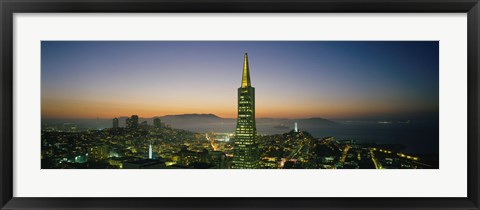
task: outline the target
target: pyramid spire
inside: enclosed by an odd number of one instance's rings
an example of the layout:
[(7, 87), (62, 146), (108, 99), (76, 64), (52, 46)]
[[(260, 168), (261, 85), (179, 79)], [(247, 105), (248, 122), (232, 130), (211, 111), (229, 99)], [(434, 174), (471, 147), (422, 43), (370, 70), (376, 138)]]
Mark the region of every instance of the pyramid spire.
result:
[(242, 83), (241, 87), (250, 87), (251, 85), (249, 69), (248, 61), (248, 57), (247, 53), (245, 53), (244, 58), (243, 72), (242, 77)]

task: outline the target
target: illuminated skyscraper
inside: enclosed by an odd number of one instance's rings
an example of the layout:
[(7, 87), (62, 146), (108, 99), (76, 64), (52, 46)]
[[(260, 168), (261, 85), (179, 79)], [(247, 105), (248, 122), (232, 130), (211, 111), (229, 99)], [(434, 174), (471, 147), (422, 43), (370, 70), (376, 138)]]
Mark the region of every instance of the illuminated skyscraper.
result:
[(118, 128), (119, 126), (119, 122), (118, 118), (115, 117), (113, 120), (113, 128)]
[(256, 142), (256, 134), (255, 111), (255, 89), (251, 85), (247, 53), (245, 53), (244, 58), (242, 81), (241, 86), (238, 90), (238, 114), (236, 132), (236, 138), (232, 168), (239, 169), (248, 169), (259, 168), (260, 161), (258, 144)]

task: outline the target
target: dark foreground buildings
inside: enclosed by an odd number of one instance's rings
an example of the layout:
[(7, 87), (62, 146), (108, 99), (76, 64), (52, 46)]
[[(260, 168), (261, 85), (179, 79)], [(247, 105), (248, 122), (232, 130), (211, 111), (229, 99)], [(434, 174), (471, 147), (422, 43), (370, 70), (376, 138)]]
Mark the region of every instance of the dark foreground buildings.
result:
[(245, 53), (244, 58), (242, 81), (241, 86), (238, 90), (238, 114), (236, 130), (236, 137), (232, 168), (239, 169), (250, 169), (259, 168), (260, 159), (259, 154), (259, 148), (256, 139), (255, 107), (255, 89), (251, 86), (249, 66), (247, 53)]

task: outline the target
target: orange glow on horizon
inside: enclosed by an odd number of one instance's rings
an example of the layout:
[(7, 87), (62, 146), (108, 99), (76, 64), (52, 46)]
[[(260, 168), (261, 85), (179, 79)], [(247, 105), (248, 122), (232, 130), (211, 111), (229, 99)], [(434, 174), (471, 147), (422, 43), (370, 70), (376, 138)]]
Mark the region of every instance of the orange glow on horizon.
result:
[[(149, 118), (158, 116), (185, 114), (213, 114), (222, 118), (237, 118), (236, 102), (226, 103), (184, 103), (164, 104), (156, 102), (146, 102), (148, 101), (134, 103), (126, 101), (85, 101), (66, 99), (62, 100), (54, 99), (42, 99), (42, 118), (55, 119), (77, 119), (110, 118), (126, 116), (130, 116), (135, 114), (143, 118)], [(316, 104), (306, 104), (298, 106), (285, 105), (257, 104), (256, 109), (256, 118), (288, 118), (292, 119), (299, 118), (308, 118), (317, 117), (329, 119), (367, 116), (389, 114), (398, 112), (398, 107), (365, 103), (352, 107), (347, 104), (344, 105), (332, 103), (325, 103), (320, 106)], [(414, 112), (420, 110), (405, 110), (409, 112)]]

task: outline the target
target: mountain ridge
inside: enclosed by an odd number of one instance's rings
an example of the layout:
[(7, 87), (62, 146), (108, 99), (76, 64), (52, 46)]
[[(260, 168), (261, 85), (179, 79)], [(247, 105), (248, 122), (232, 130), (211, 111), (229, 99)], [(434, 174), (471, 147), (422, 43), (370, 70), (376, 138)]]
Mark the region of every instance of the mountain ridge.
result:
[[(146, 121), (149, 125), (153, 125), (153, 119), (160, 118), (161, 122), (174, 128), (182, 129), (197, 132), (207, 132), (211, 131), (224, 132), (231, 132), (235, 130), (237, 118), (223, 118), (211, 113), (187, 113), (185, 114), (177, 114), (151, 117), (147, 118), (143, 118), (139, 115), (139, 123)], [(293, 129), (295, 121), (297, 123), (300, 129), (321, 128), (328, 128), (343, 125), (324, 118), (317, 117), (292, 119), (284, 118), (276, 118), (266, 117), (264, 118), (256, 118), (257, 131), (262, 131), (281, 132)], [(95, 119), (73, 120), (53, 120), (50, 122), (65, 123), (74, 123), (84, 128), (93, 128), (98, 129), (112, 127), (112, 119)], [(119, 127), (125, 127), (127, 117), (123, 116), (121, 117), (117, 117), (119, 120)]]

